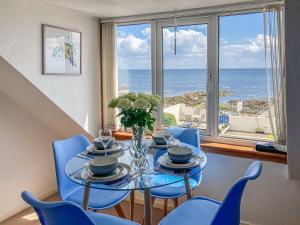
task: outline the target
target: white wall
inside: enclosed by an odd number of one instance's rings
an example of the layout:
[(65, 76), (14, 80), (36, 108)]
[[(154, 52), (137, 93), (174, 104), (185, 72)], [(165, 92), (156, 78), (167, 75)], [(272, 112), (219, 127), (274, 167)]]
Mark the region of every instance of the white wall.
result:
[(51, 130), (26, 111), (21, 108), (0, 92), (0, 135), (1, 139), (0, 144), (0, 175), (1, 179), (0, 184), (0, 221), (12, 215), (27, 206), (20, 196), (21, 191), (27, 190), (40, 197), (44, 197), (50, 193), (56, 190), (56, 184), (54, 172), (54, 166), (51, 142), (59, 137), (55, 132)]
[(253, 116), (241, 116), (229, 115), (229, 118), (230, 130), (238, 131), (251, 132), (255, 132), (256, 128), (261, 128), (266, 133), (272, 133), (270, 121), (270, 119), (266, 117), (260, 116), (255, 117)]
[[(0, 55), (16, 68), (20, 72), (35, 85), (63, 110), (90, 133), (95, 134), (99, 126), (99, 84), (100, 80), (99, 55), (99, 26), (98, 19), (73, 11), (56, 7), (41, 5), (28, 0), (1, 0), (0, 5)], [(80, 31), (82, 32), (82, 76), (50, 76), (41, 75), (42, 68), (41, 59), (42, 54), (41, 49), (42, 42), (41, 37), (41, 24), (44, 23), (64, 27)]]

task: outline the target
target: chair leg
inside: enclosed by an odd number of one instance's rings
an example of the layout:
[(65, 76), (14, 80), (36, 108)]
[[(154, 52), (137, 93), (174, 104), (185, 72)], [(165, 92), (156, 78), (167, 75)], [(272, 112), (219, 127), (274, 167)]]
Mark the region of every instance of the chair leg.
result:
[(133, 222), (134, 216), (134, 207), (135, 201), (134, 203), (135, 199), (135, 194), (133, 189), (130, 194), (130, 220), (132, 220)]
[[(151, 199), (152, 203), (152, 207), (153, 207), (155, 200), (155, 198), (153, 196)], [(145, 220), (144, 216), (143, 214), (143, 216), (140, 224), (143, 225), (144, 225), (144, 218)]]
[(118, 204), (114, 206), (115, 209), (119, 217), (127, 219), (126, 218), (125, 214), (120, 204)]
[(163, 213), (164, 218), (167, 214), (168, 208), (168, 199), (164, 199), (163, 212)]
[(178, 207), (178, 198), (175, 198), (174, 200), (173, 198), (174, 208)]

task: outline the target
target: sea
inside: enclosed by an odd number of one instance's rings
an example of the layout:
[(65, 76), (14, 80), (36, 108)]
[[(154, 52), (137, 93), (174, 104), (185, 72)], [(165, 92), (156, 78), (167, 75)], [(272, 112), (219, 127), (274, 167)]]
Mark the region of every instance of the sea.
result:
[[(230, 95), (220, 97), (220, 102), (225, 103), (231, 100), (267, 99), (267, 77), (265, 69), (220, 69), (219, 74), (219, 91), (227, 91), (231, 93)], [(204, 69), (165, 69), (163, 72), (163, 76), (164, 96), (166, 97), (179, 96), (187, 93), (203, 91), (201, 92), (207, 92), (207, 71)], [(129, 90), (131, 92), (140, 92), (151, 93), (151, 70), (133, 69), (135, 70), (118, 70), (118, 85)]]

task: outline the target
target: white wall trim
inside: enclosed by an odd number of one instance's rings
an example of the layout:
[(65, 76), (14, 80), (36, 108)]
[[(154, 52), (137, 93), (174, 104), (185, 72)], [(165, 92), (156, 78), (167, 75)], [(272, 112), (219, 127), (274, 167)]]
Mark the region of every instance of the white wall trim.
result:
[[(0, 219), (0, 223), (5, 220), (13, 216), (30, 207), (27, 203), (23, 201), (23, 203), (16, 206), (14, 210), (11, 210), (1, 215)], [(55, 186), (45, 193), (41, 194), (34, 196), (39, 199), (44, 199), (56, 193), (57, 193), (57, 189)], [(20, 197), (21, 199), (21, 196)]]
[(249, 223), (241, 220), (240, 223), (240, 225), (254, 225), (256, 224)]

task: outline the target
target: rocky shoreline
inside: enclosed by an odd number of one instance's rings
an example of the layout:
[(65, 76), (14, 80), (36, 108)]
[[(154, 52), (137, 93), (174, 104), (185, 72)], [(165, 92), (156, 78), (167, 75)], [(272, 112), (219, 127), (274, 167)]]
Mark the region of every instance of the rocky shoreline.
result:
[[(167, 105), (174, 105), (182, 103), (186, 104), (188, 106), (195, 106), (200, 105), (206, 102), (207, 93), (203, 92), (190, 92), (192, 93), (187, 93), (179, 96), (165, 97), (164, 100), (164, 104)], [(226, 90), (222, 90), (224, 91), (220, 91), (220, 96), (228, 96), (234, 93)]]
[[(264, 112), (268, 109), (268, 103), (267, 99), (252, 99), (242, 100), (236, 99), (238, 100), (232, 100), (227, 103), (220, 103), (220, 111), (227, 112), (236, 113), (237, 111), (237, 103), (242, 101), (242, 109), (240, 112), (241, 114), (256, 115), (260, 114)], [(195, 107), (205, 107), (206, 105), (206, 100), (207, 94), (204, 92), (194, 92), (190, 93), (187, 93), (183, 95), (178, 96), (166, 97), (164, 98), (164, 102), (165, 106), (168, 106), (180, 104), (185, 104), (186, 106)], [(229, 96), (234, 93), (233, 92), (225, 90), (221, 90), (220, 92), (220, 96)]]

